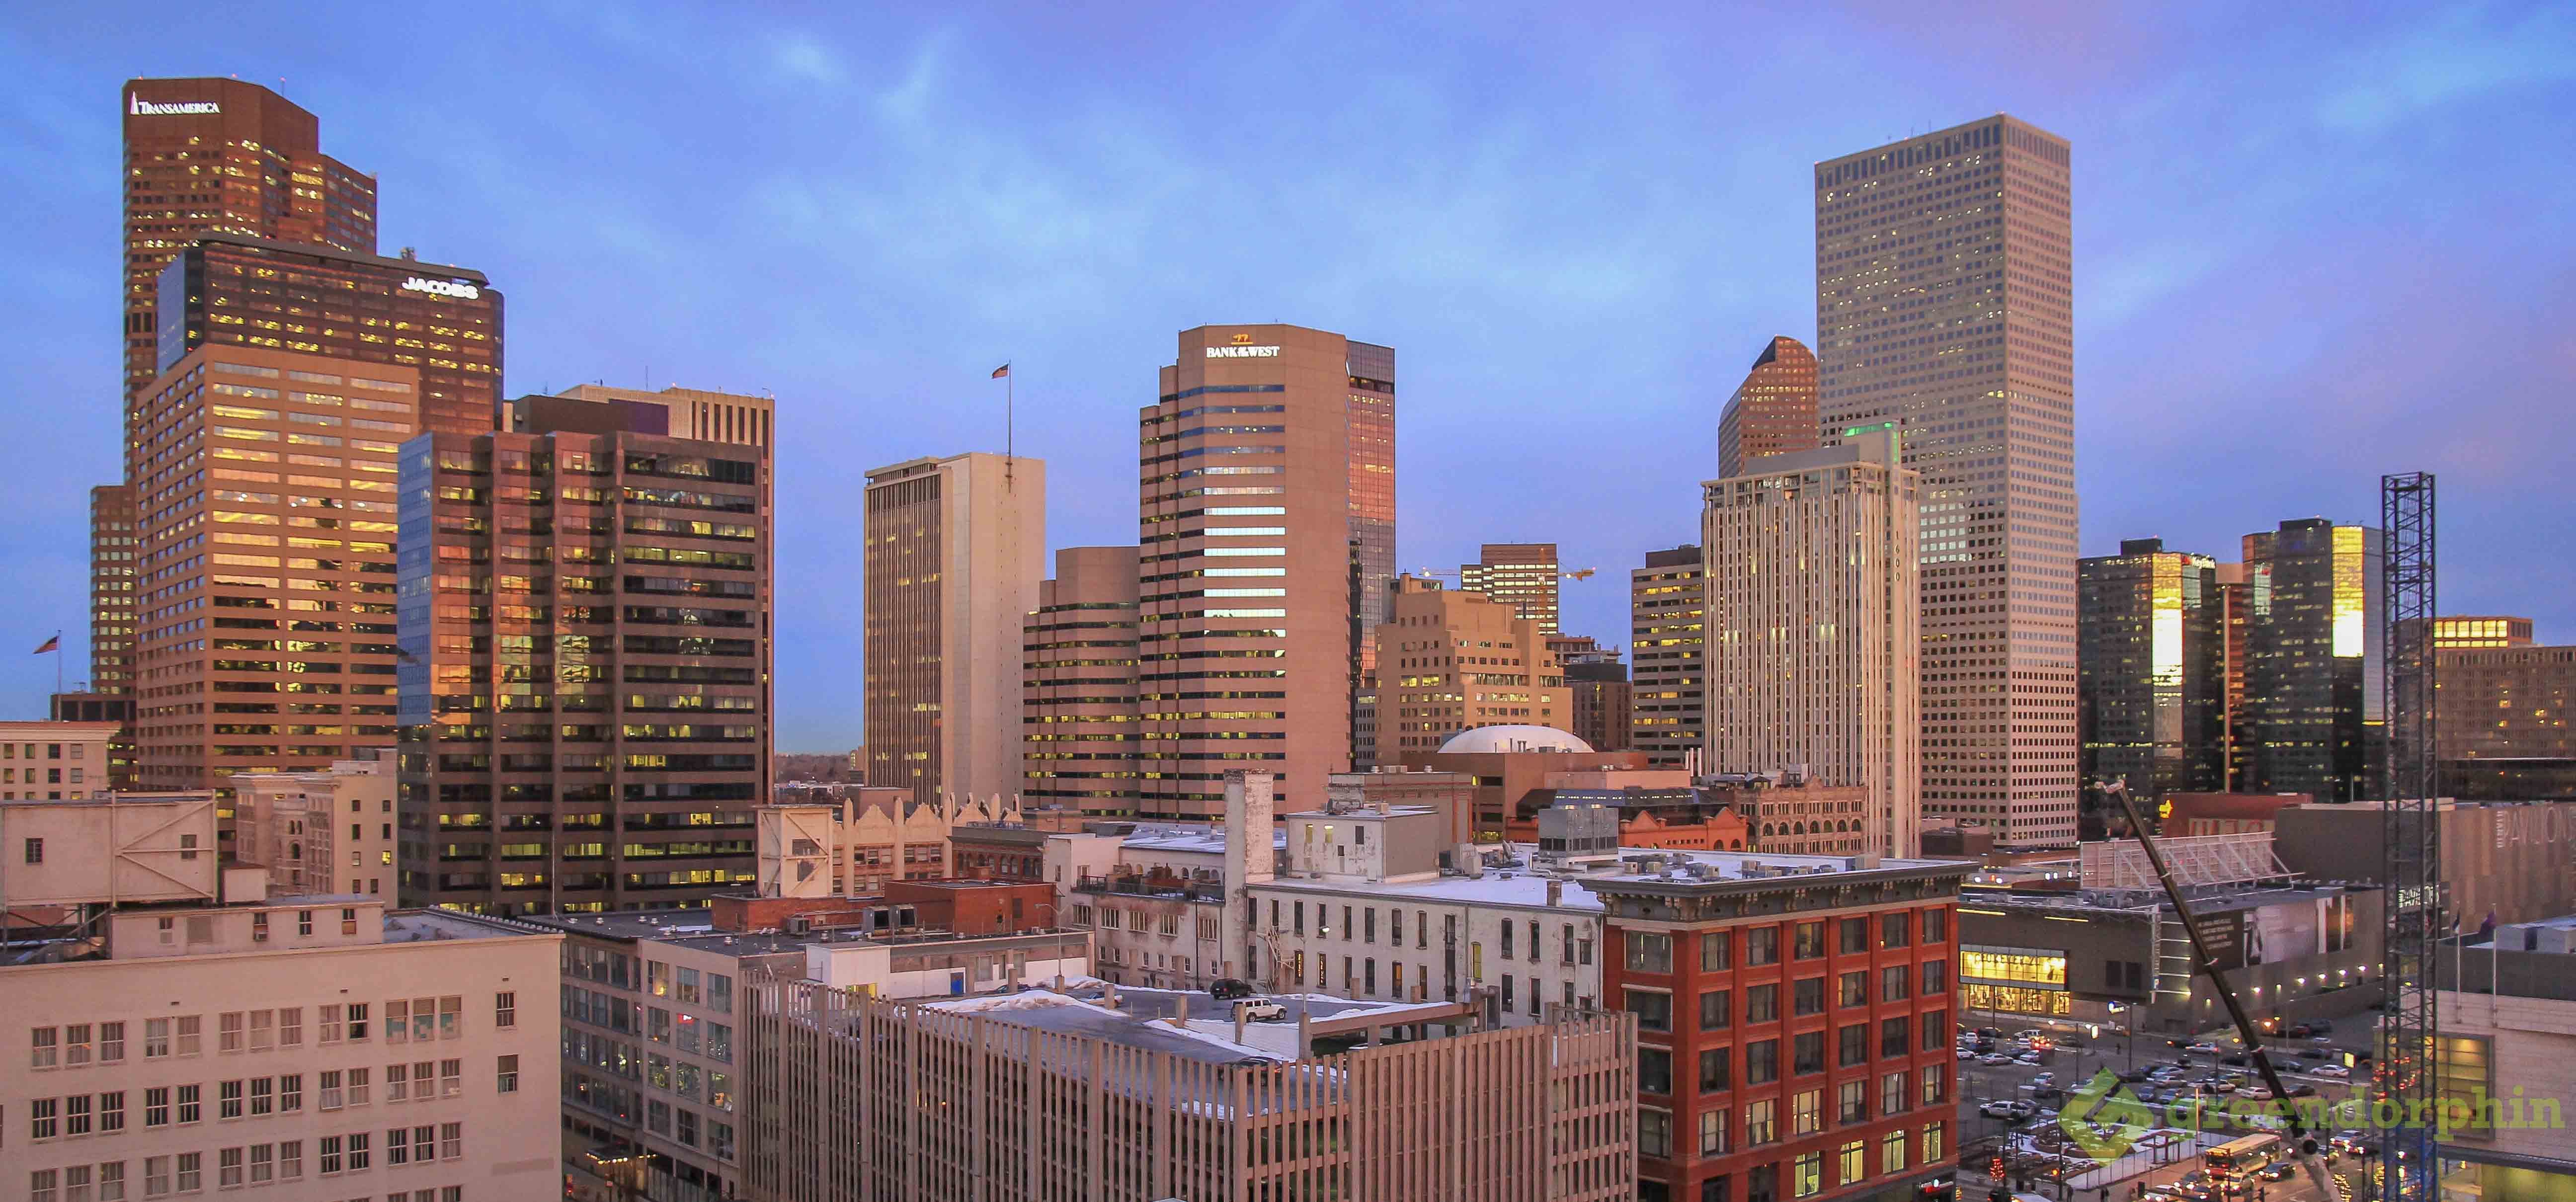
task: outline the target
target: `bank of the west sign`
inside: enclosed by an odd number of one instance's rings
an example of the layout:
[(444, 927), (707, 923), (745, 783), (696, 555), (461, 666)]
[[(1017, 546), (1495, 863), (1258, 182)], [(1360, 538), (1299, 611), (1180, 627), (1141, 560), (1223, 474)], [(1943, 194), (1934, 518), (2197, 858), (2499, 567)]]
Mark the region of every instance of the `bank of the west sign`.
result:
[(1278, 357), (1282, 348), (1277, 345), (1261, 346), (1239, 345), (1224, 345), (1205, 347), (1207, 358), (1255, 358)]

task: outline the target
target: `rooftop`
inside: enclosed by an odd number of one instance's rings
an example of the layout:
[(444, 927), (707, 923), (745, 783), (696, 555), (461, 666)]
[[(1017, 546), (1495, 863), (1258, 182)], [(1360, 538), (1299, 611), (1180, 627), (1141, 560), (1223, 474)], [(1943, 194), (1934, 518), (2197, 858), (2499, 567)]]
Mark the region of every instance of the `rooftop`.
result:
[(1496, 725), (1471, 728), (1454, 735), (1440, 747), (1439, 754), (1483, 754), (1525, 752), (1552, 752), (1590, 753), (1595, 750), (1588, 742), (1568, 732), (1540, 725)]
[[(1139, 824), (1122, 842), (1122, 847), (1138, 850), (1223, 854), (1227, 845), (1227, 832), (1221, 826), (1189, 824)], [(1285, 829), (1273, 829), (1273, 848), (1283, 848), (1288, 844)]]
[[(1562, 888), (1553, 907), (1547, 902), (1550, 883), (1577, 886), (1622, 884), (1676, 886), (1774, 880), (1862, 872), (1965, 871), (1968, 866), (1955, 861), (1883, 858), (1865, 868), (1853, 857), (1620, 848), (1621, 868), (1546, 874), (1534, 870), (1535, 844), (1496, 844), (1491, 850), (1509, 851), (1517, 865), (1486, 868), (1481, 876), (1446, 875), (1405, 881), (1374, 882), (1321, 880), (1282, 875), (1259, 887), (1336, 894), (1364, 893), (1371, 896), (1454, 904), (1582, 911), (1603, 911), (1603, 901), (1588, 888)], [(1657, 859), (1666, 867), (1651, 875), (1636, 871), (1636, 865)]]

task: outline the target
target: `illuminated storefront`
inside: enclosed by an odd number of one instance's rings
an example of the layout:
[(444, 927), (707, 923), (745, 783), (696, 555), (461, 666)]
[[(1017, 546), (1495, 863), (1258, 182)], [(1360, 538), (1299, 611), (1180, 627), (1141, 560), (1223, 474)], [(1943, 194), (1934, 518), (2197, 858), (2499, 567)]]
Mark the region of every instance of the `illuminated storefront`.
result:
[(1962, 945), (1959, 980), (1966, 1009), (2028, 1014), (2063, 1016), (2071, 1013), (2072, 999), (2066, 988), (2068, 958), (2064, 952), (2041, 949), (1980, 945)]

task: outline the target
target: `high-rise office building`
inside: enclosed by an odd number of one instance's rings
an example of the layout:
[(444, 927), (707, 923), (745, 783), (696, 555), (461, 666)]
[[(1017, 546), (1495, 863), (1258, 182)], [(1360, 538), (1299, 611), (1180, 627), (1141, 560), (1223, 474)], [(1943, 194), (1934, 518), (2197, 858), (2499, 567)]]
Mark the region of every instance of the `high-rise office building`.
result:
[(2432, 644), (2436, 650), (2527, 647), (2534, 645), (2534, 621), (2529, 617), (2499, 615), (2444, 615), (2435, 617)]
[(399, 365), (419, 373), (419, 427), (426, 432), (473, 434), (495, 429), (502, 368), (502, 296), (481, 272), (454, 266), (222, 233), (210, 233), (172, 258), (159, 276), (158, 361), (165, 367), (203, 344), (227, 344), (274, 348), (362, 363)]
[(1988, 824), (2003, 840), (2023, 844), (2068, 844), (2077, 834), (2076, 540), (2069, 146), (2064, 140), (2012, 117), (1997, 116), (1818, 163), (1814, 169), (1820, 418), (1825, 442), (1875, 422), (1898, 422), (1909, 464), (1921, 471), (1924, 810)]
[(2250, 773), (2251, 742), (2246, 724), (2246, 690), (2247, 638), (2251, 622), (2250, 590), (2246, 565), (2240, 561), (2215, 563), (2215, 578), (2220, 608), (2222, 672), (2221, 762), (2222, 792), (2237, 792)]
[(2140, 799), (2156, 799), (2175, 792), (2216, 792), (2224, 789), (2226, 746), (2225, 614), (2217, 564), (2206, 555), (2165, 550), (2161, 539), (2122, 540), (2119, 555), (2087, 558), (2079, 562), (2079, 721), (2082, 777), (2086, 782), (2120, 780)]
[[(2576, 732), (2567, 717), (2576, 703), (2576, 646), (2532, 644), (2528, 618), (2436, 618), (2437, 661), (2436, 734), (2443, 795), (2469, 800), (2576, 799)], [(2446, 624), (2465, 645), (2440, 646)]]
[(1669, 767), (1686, 766), (1705, 746), (1705, 580), (1701, 546), (1687, 545), (1648, 553), (1643, 567), (1631, 570), (1632, 648), (1630, 748), (1648, 753), (1652, 764)]
[(366, 746), (390, 746), (395, 736), (397, 451), (417, 429), (419, 373), (408, 367), (214, 342), (186, 354), (134, 398), (137, 421), (127, 469), (137, 504), (135, 734), (139, 784), (150, 790), (213, 789), (229, 804), (231, 773), (318, 771)]
[(1114, 817), (1134, 812), (1139, 713), (1138, 702), (1137, 549), (1133, 545), (1059, 548), (1055, 576), (1041, 583), (1037, 605), (1024, 622), (1023, 779), (1020, 790), (1029, 808), (1053, 806)]
[[(328, 246), (369, 256), (376, 250), (376, 180), (320, 153), (317, 118), (261, 85), (225, 78), (131, 79), (122, 87), (123, 141), (125, 392), (132, 394), (167, 368), (156, 339), (160, 272), (171, 259), (210, 233)], [(298, 350), (283, 341), (266, 344)]]
[(1749, 461), (1765, 456), (1819, 447), (1817, 362), (1813, 351), (1794, 338), (1783, 335), (1771, 338), (1723, 409), (1719, 426), (1719, 477), (1745, 475)]
[(1633, 699), (1628, 669), (1617, 648), (1602, 648), (1594, 637), (1559, 635), (1549, 638), (1548, 645), (1562, 666), (1569, 696), (1570, 718), (1567, 730), (1600, 752), (1626, 750), (1629, 744)]
[(2249, 611), (2245, 725), (2251, 740), (2249, 774), (2238, 790), (2259, 793), (2305, 792), (2324, 802), (2373, 798), (2385, 749), (2380, 530), (2314, 518), (2281, 522), (2277, 530), (2243, 536)]
[(90, 689), (101, 694), (126, 693), (132, 685), (138, 535), (132, 489), (122, 485), (102, 485), (91, 489), (90, 524), (91, 577), (90, 656)]
[(1880, 855), (1910, 857), (1920, 851), (1919, 693), (1918, 472), (1902, 466), (1899, 438), (1891, 428), (1854, 434), (1835, 447), (1757, 457), (1745, 473), (1708, 482), (1704, 488), (1706, 767), (1716, 772), (1747, 773), (1802, 768), (1810, 782), (1867, 789), (1860, 845)]
[(1176, 362), (1161, 369), (1157, 403), (1140, 408), (1139, 648), (1141, 727), (1138, 813), (1158, 817), (1212, 817), (1221, 812), (1226, 770), (1269, 770), (1282, 806), (1321, 805), (1327, 776), (1348, 769), (1354, 750), (1355, 713), (1375, 658), (1371, 638), (1393, 577), (1394, 351), (1327, 332), (1286, 325), (1225, 325), (1181, 331)]
[(1481, 544), (1479, 562), (1460, 566), (1460, 590), (1480, 593), (1511, 608), (1518, 616), (1538, 621), (1544, 634), (1553, 636), (1560, 631), (1559, 591), (1561, 576), (1558, 548), (1554, 543)]
[(1442, 590), (1437, 580), (1400, 576), (1389, 620), (1376, 628), (1377, 759), (1391, 763), (1437, 752), (1459, 730), (1498, 725), (1533, 725), (1565, 729), (1572, 716), (1561, 668), (1538, 621), (1478, 592)]
[(755, 808), (768, 800), (771, 757), (771, 457), (766, 447), (667, 436), (669, 416), (655, 406), (534, 397), (512, 402), (509, 432), (424, 435), (401, 449), (399, 864), (404, 902), (503, 915), (686, 907), (756, 880)]
[(865, 727), (872, 785), (910, 788), (916, 801), (1015, 794), (1022, 789), (1023, 621), (1037, 607), (1045, 568), (1045, 463), (1040, 460), (979, 452), (895, 463), (866, 473), (864, 617)]

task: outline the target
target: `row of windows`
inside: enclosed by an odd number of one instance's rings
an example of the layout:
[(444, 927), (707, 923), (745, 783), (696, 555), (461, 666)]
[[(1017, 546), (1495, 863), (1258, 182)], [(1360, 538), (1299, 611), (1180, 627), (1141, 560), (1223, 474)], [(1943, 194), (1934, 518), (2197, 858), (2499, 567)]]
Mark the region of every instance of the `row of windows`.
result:
[[(40, 1070), (122, 1062), (127, 1057), (127, 1021), (31, 1026), (28, 1067)], [(221, 1013), (217, 1015), (217, 1050), (222, 1053), (259, 1052), (305, 1045), (305, 1011), (301, 1006)], [(388, 1045), (458, 1039), (463, 1035), (462, 996), (388, 1000), (383, 1007), (383, 1042)], [(203, 1051), (202, 1014), (143, 1020), (143, 1059), (197, 1056)], [(370, 1039), (372, 1009), (367, 1002), (319, 1006), (315, 1036), (320, 1045)], [(515, 992), (495, 992), (492, 1017), (496, 1029), (515, 1029)], [(300, 936), (313, 935), (311, 911), (300, 912)]]

